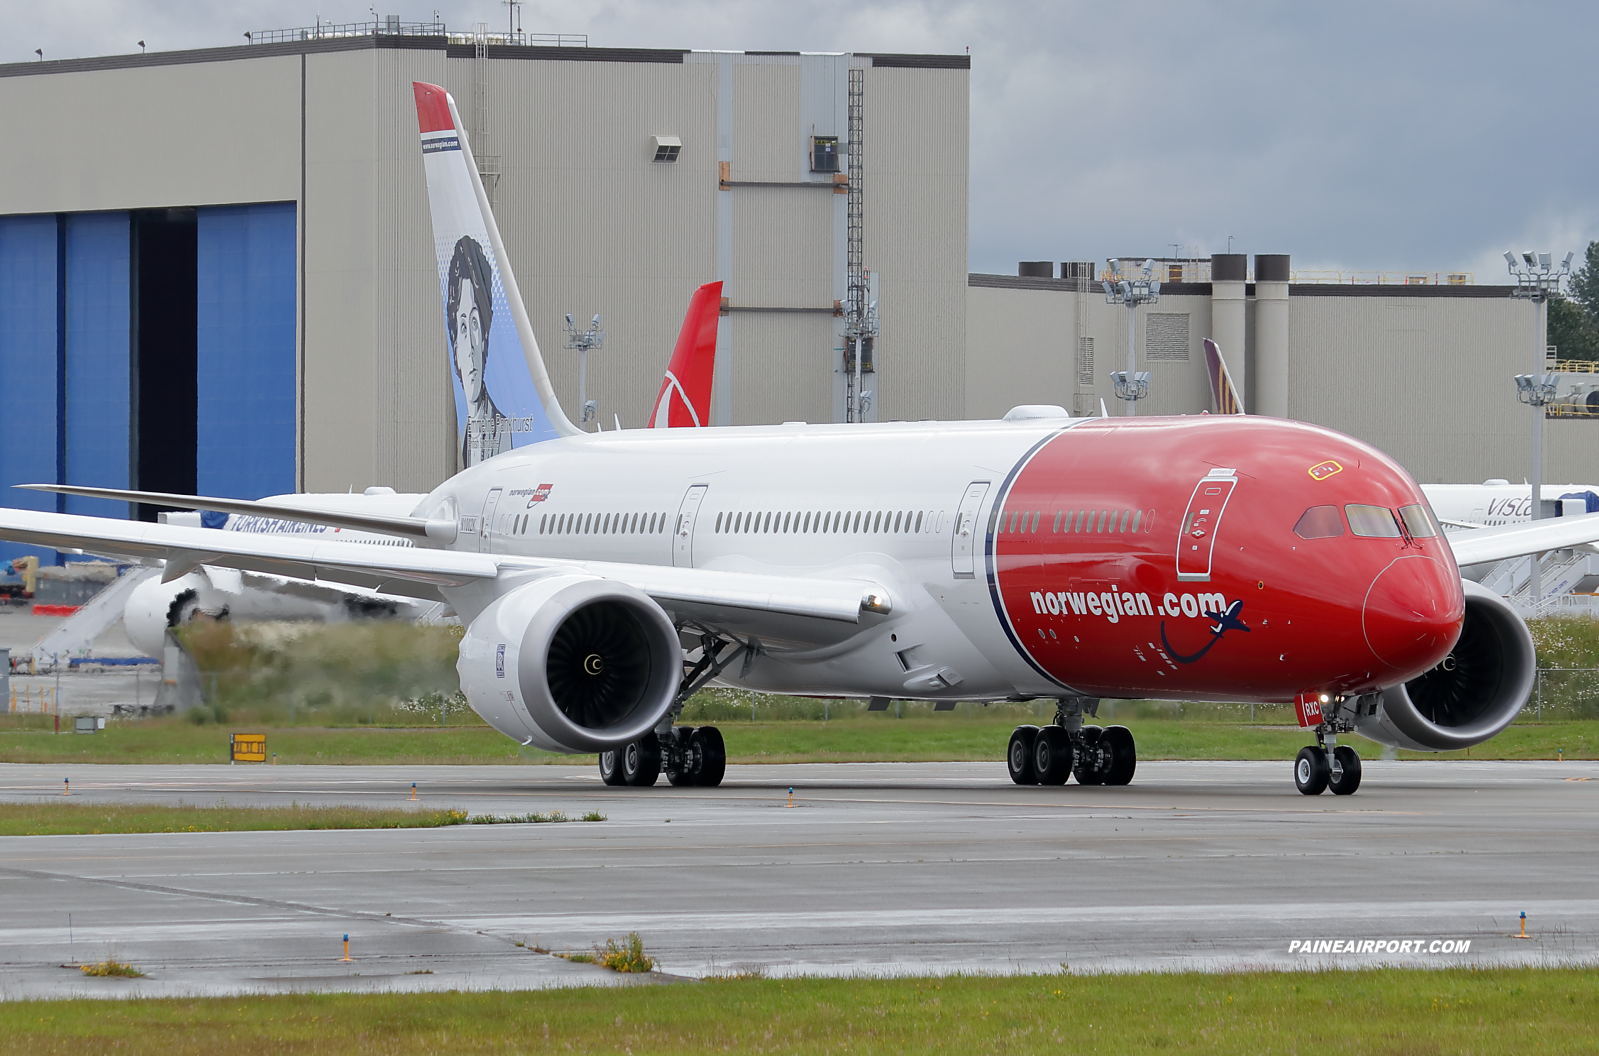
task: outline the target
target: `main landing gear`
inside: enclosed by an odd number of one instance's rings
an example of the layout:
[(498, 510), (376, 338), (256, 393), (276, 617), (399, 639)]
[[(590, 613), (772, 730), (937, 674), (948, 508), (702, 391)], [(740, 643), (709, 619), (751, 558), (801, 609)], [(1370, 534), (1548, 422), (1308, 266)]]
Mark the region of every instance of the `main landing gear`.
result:
[(1318, 795), (1329, 788), (1337, 795), (1351, 795), (1357, 790), (1361, 782), (1362, 771), (1360, 758), (1353, 748), (1336, 744), (1336, 734), (1328, 724), (1316, 727), (1317, 745), (1303, 747), (1296, 756), (1294, 773), (1296, 786), (1302, 794), (1310, 796)]
[(698, 727), (674, 726), (666, 737), (651, 733), (616, 750), (600, 753), (599, 768), (602, 781), (611, 786), (651, 787), (663, 771), (672, 786), (717, 787), (722, 781), (726, 766), (726, 751), (720, 730), (711, 726)]
[(1064, 698), (1059, 701), (1054, 723), (1043, 727), (1024, 725), (1013, 730), (1007, 750), (1007, 770), (1015, 784), (1062, 785), (1073, 774), (1082, 785), (1124, 785), (1130, 782), (1136, 769), (1136, 746), (1131, 732), (1124, 726), (1083, 725), (1083, 713), (1097, 714), (1098, 699)]

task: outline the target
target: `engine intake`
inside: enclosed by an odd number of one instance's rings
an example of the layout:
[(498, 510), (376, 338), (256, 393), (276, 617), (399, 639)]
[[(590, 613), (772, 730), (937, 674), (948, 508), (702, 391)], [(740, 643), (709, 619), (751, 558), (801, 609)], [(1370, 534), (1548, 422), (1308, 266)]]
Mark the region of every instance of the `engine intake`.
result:
[(650, 732), (673, 704), (682, 674), (681, 645), (669, 617), (652, 599), (628, 585), (591, 576), (572, 574), (540, 578), (499, 598), (471, 623), (461, 645), (458, 666), (462, 688), (473, 708), (494, 727), (525, 744), (568, 753), (608, 751)]
[(1461, 634), (1452, 650), (1440, 664), (1416, 678), (1356, 702), (1356, 726), (1361, 734), (1379, 742), (1418, 751), (1449, 751), (1467, 748), (1490, 739), (1510, 724), (1528, 699), (1535, 678), (1536, 658), (1530, 633), (1522, 617), (1500, 596), (1468, 580), (1463, 582), (1466, 610)]

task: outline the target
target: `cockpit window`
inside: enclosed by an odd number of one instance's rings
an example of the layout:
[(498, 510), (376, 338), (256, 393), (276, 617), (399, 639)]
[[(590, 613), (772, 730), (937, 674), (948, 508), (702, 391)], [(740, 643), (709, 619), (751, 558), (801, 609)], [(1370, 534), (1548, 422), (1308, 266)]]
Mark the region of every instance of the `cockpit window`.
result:
[(1324, 505), (1308, 508), (1295, 525), (1294, 532), (1302, 538), (1311, 539), (1338, 537), (1344, 535), (1344, 525), (1336, 506)]
[(1360, 537), (1393, 538), (1401, 537), (1400, 527), (1394, 513), (1390, 509), (1380, 506), (1356, 504), (1349, 504), (1344, 507), (1353, 535)]
[(1401, 507), (1399, 512), (1407, 530), (1413, 538), (1435, 537), (1437, 532), (1430, 510), (1423, 505), (1417, 504)]

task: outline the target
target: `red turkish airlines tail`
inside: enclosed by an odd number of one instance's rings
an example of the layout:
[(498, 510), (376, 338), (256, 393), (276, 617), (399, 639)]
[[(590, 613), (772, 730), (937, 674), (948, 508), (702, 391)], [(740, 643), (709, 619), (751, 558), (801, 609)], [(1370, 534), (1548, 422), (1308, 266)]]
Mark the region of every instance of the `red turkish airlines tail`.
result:
[(708, 426), (722, 283), (717, 281), (700, 286), (693, 295), (649, 422), (651, 428)]

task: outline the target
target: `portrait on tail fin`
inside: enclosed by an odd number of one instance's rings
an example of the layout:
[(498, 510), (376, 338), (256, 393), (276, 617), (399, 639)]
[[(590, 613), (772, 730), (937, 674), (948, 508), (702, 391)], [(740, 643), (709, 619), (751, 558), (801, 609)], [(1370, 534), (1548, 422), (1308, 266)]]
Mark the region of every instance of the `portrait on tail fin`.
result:
[(1246, 413), (1240, 394), (1236, 390), (1218, 345), (1213, 340), (1206, 338), (1203, 343), (1206, 360), (1206, 368), (1213, 398), (1215, 413), (1222, 414), (1242, 414)]
[(489, 207), (452, 99), (440, 86), (417, 82), (413, 86), (447, 340), (444, 351), (455, 379), (454, 398), (463, 468), (523, 445), (577, 432), (557, 403)]
[(487, 386), (485, 374), (493, 313), (491, 273), (487, 258), (478, 242), (468, 236), (462, 236), (455, 245), (448, 271), (446, 312), (448, 321), (453, 368), (466, 403), (466, 416), (462, 455), (462, 466), (470, 466), (511, 448), (511, 434), (508, 421), (496, 406)]

